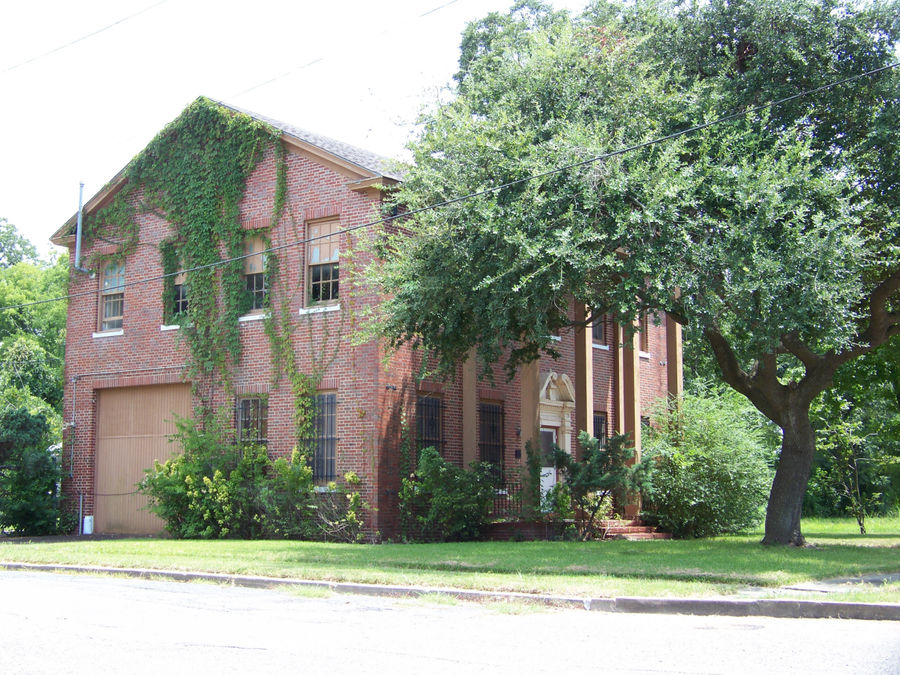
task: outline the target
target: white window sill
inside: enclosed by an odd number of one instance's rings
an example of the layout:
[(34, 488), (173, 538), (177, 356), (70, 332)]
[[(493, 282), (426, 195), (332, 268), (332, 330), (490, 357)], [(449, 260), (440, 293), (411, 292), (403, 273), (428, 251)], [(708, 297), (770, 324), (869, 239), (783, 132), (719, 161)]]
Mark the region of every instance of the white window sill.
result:
[(340, 304), (330, 304), (332, 305), (327, 305), (304, 307), (299, 308), (298, 313), (299, 316), (328, 312), (339, 311), (341, 307)]
[(321, 493), (325, 494), (330, 493), (336, 493), (338, 489), (325, 485), (318, 485), (314, 486), (314, 493)]
[(177, 330), (181, 328), (182, 327), (178, 324), (173, 324), (175, 325), (160, 325), (160, 330), (161, 332), (168, 331)]
[(110, 330), (92, 333), (92, 338), (101, 338), (118, 336), (122, 336), (124, 333), (124, 329), (116, 329), (114, 330)]
[(267, 314), (263, 312), (257, 313), (244, 315), (238, 318), (238, 321), (242, 323), (246, 322), (250, 322), (262, 320), (266, 318)]
[(650, 359), (652, 355), (648, 352), (640, 351), (639, 354), (639, 358), (648, 360)]
[(558, 342), (561, 342), (561, 336), (551, 335), (549, 336), (547, 336), (550, 340)]
[(592, 348), (606, 351), (610, 351), (610, 346), (608, 345), (600, 344), (596, 343), (592, 343)]

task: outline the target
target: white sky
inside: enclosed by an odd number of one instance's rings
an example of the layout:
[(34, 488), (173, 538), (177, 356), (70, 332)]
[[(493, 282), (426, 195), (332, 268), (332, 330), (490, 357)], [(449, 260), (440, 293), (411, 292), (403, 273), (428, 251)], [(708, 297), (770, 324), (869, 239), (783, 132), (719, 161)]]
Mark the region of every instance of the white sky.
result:
[[(1, 0), (0, 5), (0, 213), (45, 252), (53, 248), (47, 239), (77, 209), (79, 180), (85, 183), (85, 202), (153, 138), (158, 131), (199, 95), (209, 96), (388, 156), (401, 157), (419, 109), (434, 99), (456, 70), (460, 34), (466, 23), (494, 11), (507, 11), (513, 0), (334, 0), (323, 2), (265, 0)], [(587, 0), (551, 0), (553, 6), (578, 12)]]

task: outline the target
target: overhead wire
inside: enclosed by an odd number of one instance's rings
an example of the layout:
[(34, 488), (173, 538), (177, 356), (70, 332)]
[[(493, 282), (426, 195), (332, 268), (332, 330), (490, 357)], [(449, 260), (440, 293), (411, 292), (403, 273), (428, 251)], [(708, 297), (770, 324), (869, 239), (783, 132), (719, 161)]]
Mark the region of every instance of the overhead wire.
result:
[(63, 50), (108, 30), (116, 26), (151, 10), (169, 1), (170, 0), (159, 0), (159, 1), (140, 10), (124, 17), (116, 21), (62, 45), (1, 70), (0, 73), (7, 73)]
[[(251, 86), (232, 95), (233, 99), (239, 97), (297, 73), (303, 70), (326, 60), (329, 55), (324, 55), (316, 58), (293, 69), (277, 75), (257, 84)], [(458, 0), (449, 0), (418, 15), (410, 18), (415, 19), (421, 19), (458, 2)], [(378, 37), (390, 34), (396, 29), (393, 27), (378, 32), (374, 37)]]
[[(486, 195), (527, 182), (591, 164), (661, 143), (748, 115), (763, 111), (803, 97), (817, 93), (898, 67), (900, 62), (895, 62), (853, 76), (779, 99), (725, 115), (704, 123), (692, 126), (679, 131), (548, 170), (494, 186), (489, 187), (412, 210), (385, 216), (330, 233), (296, 240), (268, 248), (263, 251), (236, 256), (170, 273), (140, 279), (117, 285), (116, 289), (130, 287), (162, 280), (167, 278), (213, 268), (259, 255), (269, 254), (303, 244), (309, 243), (400, 219), (407, 219), (412, 216)], [(32, 306), (97, 295), (95, 289), (14, 305), (0, 306), (0, 311), (25, 308)]]

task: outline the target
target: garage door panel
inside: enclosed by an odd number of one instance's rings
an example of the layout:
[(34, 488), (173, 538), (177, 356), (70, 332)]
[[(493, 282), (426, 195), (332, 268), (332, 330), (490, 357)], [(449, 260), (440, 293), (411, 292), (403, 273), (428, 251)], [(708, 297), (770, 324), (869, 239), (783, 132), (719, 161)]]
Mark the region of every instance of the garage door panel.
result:
[(147, 498), (136, 493), (136, 484), (144, 477), (146, 469), (152, 467), (155, 461), (165, 461), (179, 449), (167, 439), (175, 431), (174, 416), (189, 417), (191, 410), (190, 385), (161, 385), (155, 386), (101, 390), (98, 399), (98, 423), (96, 463), (95, 528), (96, 532), (139, 534), (153, 534), (163, 531), (163, 522), (146, 510)]

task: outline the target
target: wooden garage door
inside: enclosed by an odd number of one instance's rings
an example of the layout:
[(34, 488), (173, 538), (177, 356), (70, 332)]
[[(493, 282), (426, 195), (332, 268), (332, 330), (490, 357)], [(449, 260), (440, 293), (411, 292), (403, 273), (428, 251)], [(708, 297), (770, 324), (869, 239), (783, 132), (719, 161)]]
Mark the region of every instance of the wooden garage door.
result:
[(167, 437), (175, 431), (174, 416), (188, 417), (191, 412), (190, 385), (177, 384), (100, 390), (98, 398), (98, 427), (96, 460), (95, 531), (101, 533), (156, 534), (164, 530), (162, 521), (146, 509), (147, 499), (136, 492), (135, 484), (144, 477), (144, 470), (153, 466), (154, 460), (163, 461), (179, 449)]

